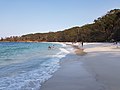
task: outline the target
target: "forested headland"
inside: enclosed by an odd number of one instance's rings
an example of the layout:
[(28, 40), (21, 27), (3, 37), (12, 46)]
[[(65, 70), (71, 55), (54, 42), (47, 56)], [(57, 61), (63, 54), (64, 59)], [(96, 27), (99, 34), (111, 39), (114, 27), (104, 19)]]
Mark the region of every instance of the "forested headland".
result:
[(3, 38), (0, 39), (0, 41), (5, 42), (3, 41), (16, 42), (44, 42), (42, 41), (51, 42), (77, 42), (75, 41), (79, 42), (83, 41), (84, 42), (105, 42), (116, 41), (120, 41), (120, 9), (116, 9), (109, 11), (104, 16), (97, 18), (99, 19), (93, 20), (95, 21), (91, 24), (87, 24), (83, 26), (79, 27), (80, 26), (76, 27), (72, 27), (72, 28), (61, 31), (54, 32), (42, 33), (38, 33), (30, 34), (19, 36), (14, 36)]

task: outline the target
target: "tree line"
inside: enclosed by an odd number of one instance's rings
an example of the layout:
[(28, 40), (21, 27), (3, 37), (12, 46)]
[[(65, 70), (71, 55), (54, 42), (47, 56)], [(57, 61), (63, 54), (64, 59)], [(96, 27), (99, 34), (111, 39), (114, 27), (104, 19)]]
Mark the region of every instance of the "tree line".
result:
[(113, 9), (115, 10), (108, 11), (104, 16), (97, 18), (99, 19), (93, 20), (95, 21), (91, 24), (87, 24), (83, 26), (79, 27), (80, 26), (69, 28), (71, 29), (67, 29), (62, 31), (53, 32), (43, 33), (39, 33), (23, 35), (18, 37), (19, 36), (14, 36), (3, 38), (0, 39), (0, 41), (4, 41), (17, 42), (40, 42), (44, 41), (49, 42), (79, 42), (81, 41), (86, 42), (105, 42), (116, 41), (120, 41), (120, 9)]

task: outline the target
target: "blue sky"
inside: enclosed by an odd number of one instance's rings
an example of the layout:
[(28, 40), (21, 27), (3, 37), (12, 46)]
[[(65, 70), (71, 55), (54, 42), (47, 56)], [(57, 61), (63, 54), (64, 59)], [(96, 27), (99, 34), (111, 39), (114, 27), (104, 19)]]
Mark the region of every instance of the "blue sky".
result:
[(85, 24), (91, 23), (96, 19), (101, 16), (105, 15), (109, 10), (117, 8), (118, 9), (120, 9), (120, 0), (0, 0), (0, 37), (13, 36), (26, 34), (31, 33), (39, 33), (53, 31), (57, 31), (62, 30), (73, 27), (74, 26), (81, 26)]

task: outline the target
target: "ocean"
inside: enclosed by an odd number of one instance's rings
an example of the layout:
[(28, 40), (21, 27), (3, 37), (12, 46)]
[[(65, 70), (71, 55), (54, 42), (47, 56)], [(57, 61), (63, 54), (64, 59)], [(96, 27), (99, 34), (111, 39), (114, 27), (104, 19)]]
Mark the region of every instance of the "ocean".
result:
[[(65, 52), (62, 44), (52, 43), (38, 43), (20, 42), (0, 42), (0, 90), (40, 90), (40, 87), (42, 83), (50, 78), (55, 71), (60, 67), (59, 63), (60, 59), (66, 55), (67, 53)], [(49, 46), (53, 47), (50, 49), (48, 49)]]

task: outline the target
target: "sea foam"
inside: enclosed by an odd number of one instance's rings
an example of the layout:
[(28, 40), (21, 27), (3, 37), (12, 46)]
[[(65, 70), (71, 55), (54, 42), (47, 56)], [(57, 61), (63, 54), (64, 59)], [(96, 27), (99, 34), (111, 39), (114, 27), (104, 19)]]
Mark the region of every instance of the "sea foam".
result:
[[(40, 88), (41, 84), (45, 82), (47, 80), (52, 77), (53, 73), (59, 69), (60, 68), (60, 64), (59, 63), (61, 58), (65, 57), (69, 52), (63, 48), (59, 48), (60, 50), (59, 52), (55, 54), (50, 56), (48, 54), (48, 57), (46, 56), (47, 57), (46, 60), (43, 58), (43, 63), (40, 62), (39, 59), (37, 59), (33, 61), (34, 60), (29, 60), (29, 63), (28, 60), (25, 64), (25, 62), (17, 65), (16, 64), (10, 65), (7, 72), (11, 71), (12, 72), (12, 71), (14, 67), (14, 71), (17, 70), (20, 72), (11, 73), (8, 73), (10, 75), (8, 76), (4, 76), (6, 74), (2, 73), (5, 74), (2, 76), (1, 74), (0, 81), (0, 90), (40, 90)], [(38, 67), (36, 66), (37, 67), (33, 66), (38, 64), (37, 63), (42, 63), (37, 65), (39, 66)], [(0, 68), (1, 70), (3, 69), (4, 71), (4, 67)], [(26, 69), (27, 66), (27, 71)], [(45, 63), (44, 61), (45, 60)], [(36, 68), (33, 68), (34, 67)]]

